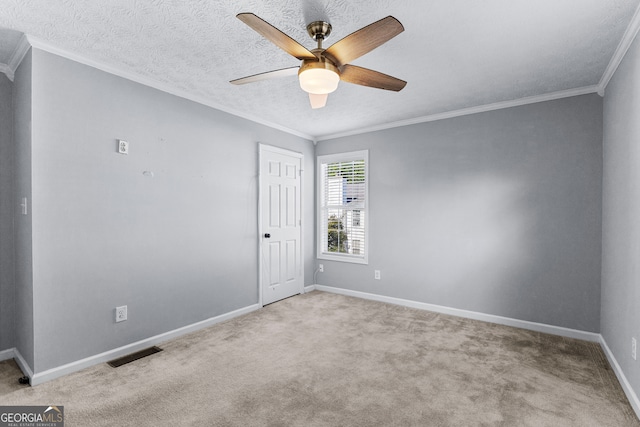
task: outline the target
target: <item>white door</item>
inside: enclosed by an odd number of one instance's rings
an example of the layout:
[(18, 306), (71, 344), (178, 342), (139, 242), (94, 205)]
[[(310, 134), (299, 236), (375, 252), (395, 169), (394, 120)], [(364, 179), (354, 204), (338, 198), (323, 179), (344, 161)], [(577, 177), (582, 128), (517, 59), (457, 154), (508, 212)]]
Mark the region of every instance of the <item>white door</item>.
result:
[(262, 306), (303, 292), (302, 244), (301, 191), (302, 172), (301, 167), (303, 158), (302, 154), (265, 145), (260, 145), (260, 233), (261, 290)]

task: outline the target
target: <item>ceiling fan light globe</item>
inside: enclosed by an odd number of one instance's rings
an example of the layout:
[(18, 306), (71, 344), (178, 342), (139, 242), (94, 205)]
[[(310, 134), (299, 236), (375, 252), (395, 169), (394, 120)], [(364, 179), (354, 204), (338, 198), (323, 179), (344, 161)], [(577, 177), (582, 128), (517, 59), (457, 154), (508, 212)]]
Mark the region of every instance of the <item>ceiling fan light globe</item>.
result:
[(322, 68), (306, 69), (300, 73), (299, 76), (300, 85), (303, 90), (309, 93), (316, 94), (327, 94), (333, 92), (337, 89), (340, 78), (338, 74), (330, 70)]
[(321, 95), (330, 93), (336, 90), (340, 79), (340, 75), (337, 67), (328, 61), (320, 60), (304, 60), (299, 70), (299, 82), (302, 89), (308, 93)]

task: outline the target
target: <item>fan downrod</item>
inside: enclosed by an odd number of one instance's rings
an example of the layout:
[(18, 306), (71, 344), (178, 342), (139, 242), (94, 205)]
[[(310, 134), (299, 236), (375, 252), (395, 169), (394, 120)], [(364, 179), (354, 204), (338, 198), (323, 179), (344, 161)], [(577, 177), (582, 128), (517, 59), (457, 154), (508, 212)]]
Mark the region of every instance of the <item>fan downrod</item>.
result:
[(319, 41), (326, 40), (330, 34), (332, 29), (331, 24), (323, 21), (314, 21), (307, 25), (307, 31), (314, 41)]

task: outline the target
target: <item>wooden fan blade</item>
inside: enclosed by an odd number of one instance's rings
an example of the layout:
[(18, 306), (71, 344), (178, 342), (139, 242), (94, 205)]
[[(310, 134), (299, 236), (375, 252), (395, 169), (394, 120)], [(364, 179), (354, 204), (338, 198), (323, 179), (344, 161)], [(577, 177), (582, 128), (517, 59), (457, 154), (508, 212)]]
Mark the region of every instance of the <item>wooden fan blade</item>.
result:
[(345, 37), (334, 44), (324, 51), (323, 55), (327, 57), (339, 67), (352, 61), (369, 52), (404, 31), (402, 24), (395, 17), (389, 16), (360, 29)]
[(323, 108), (326, 104), (328, 98), (328, 94), (315, 94), (309, 93), (310, 104), (311, 104), (312, 109), (314, 109)]
[(297, 75), (299, 67), (295, 66), (297, 67), (292, 67), (283, 69), (266, 72), (253, 75), (237, 79), (230, 81), (231, 84), (239, 85), (261, 81), (276, 78), (284, 77), (288, 76)]
[(241, 13), (236, 16), (247, 25), (267, 39), (282, 49), (286, 52), (300, 60), (307, 59), (315, 59), (316, 57), (307, 49), (295, 40), (267, 22), (252, 13)]
[(343, 66), (340, 76), (341, 80), (350, 83), (381, 89), (395, 91), (399, 91), (403, 89), (407, 82), (397, 78), (372, 70), (348, 64)]

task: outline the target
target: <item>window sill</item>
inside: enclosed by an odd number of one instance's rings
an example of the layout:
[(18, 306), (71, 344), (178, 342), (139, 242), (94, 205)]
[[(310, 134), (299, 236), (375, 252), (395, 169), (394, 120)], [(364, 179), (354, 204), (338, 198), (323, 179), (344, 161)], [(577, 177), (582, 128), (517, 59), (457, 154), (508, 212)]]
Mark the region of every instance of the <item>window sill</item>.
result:
[(317, 256), (318, 259), (325, 260), (350, 263), (368, 265), (368, 259), (365, 257), (361, 257), (350, 255), (336, 255), (328, 253), (322, 253)]

